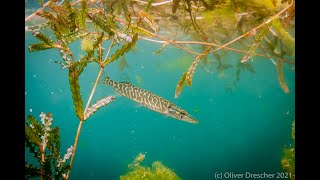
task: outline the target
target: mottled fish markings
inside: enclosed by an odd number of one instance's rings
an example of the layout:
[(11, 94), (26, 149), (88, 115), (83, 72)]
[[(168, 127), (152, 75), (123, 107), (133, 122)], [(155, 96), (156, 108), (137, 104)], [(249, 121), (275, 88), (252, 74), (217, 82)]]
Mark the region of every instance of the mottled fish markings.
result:
[(189, 115), (187, 112), (176, 105), (169, 101), (164, 99), (161, 97), (143, 89), (137, 87), (129, 83), (123, 82), (116, 82), (112, 80), (108, 77), (105, 77), (103, 83), (108, 85), (114, 88), (119, 94), (135, 101), (148, 108), (157, 112), (161, 113), (179, 120), (184, 121), (191, 123), (198, 123), (198, 121)]

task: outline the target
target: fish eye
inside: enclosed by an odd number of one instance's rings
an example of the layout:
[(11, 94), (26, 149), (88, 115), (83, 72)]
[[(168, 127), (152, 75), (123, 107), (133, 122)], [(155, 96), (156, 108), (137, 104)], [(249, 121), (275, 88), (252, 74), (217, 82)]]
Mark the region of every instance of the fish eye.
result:
[(181, 111), (180, 116), (182, 119), (186, 114), (186, 112), (185, 111)]

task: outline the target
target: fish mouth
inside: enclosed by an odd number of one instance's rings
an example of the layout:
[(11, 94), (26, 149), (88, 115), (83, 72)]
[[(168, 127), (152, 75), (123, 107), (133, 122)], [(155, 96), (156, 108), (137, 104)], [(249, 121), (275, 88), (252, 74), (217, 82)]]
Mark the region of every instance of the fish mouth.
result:
[(199, 122), (199, 121), (189, 115), (185, 115), (181, 120), (191, 123), (196, 124), (200, 123)]

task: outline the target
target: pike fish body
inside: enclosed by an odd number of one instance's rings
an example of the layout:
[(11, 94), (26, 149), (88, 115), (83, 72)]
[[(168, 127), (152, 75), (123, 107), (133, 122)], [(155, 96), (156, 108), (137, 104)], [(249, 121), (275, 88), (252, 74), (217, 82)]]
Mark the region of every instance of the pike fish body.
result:
[(128, 98), (152, 110), (163, 114), (174, 118), (178, 120), (185, 121), (191, 123), (198, 123), (198, 121), (189, 115), (187, 112), (171, 102), (161, 97), (143, 89), (137, 87), (129, 83), (121, 82), (116, 82), (111, 79), (108, 77), (106, 77), (103, 82), (103, 83), (108, 85), (114, 88), (119, 94)]

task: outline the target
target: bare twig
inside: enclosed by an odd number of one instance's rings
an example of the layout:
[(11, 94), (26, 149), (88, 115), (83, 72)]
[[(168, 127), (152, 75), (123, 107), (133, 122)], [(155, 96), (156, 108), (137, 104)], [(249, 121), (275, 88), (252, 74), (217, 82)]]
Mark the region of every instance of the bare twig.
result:
[[(192, 41), (175, 41), (176, 44), (192, 44), (209, 45), (214, 45), (212, 46), (220, 47), (221, 45), (213, 43), (208, 42)], [(268, 58), (272, 58), (278, 61), (280, 61), (291, 64), (296, 64), (294, 63), (296, 62), (285, 59), (282, 59), (280, 58), (257, 53), (256, 56), (258, 56)], [(227, 47), (223, 47), (223, 49), (224, 49), (240, 53), (246, 53), (246, 50), (241, 50), (233, 48)], [(151, 39), (144, 37), (138, 37), (140, 38), (149, 41), (162, 44), (167, 43), (167, 41), (162, 41)], [(195, 52), (194, 53), (194, 54), (198, 55), (201, 53)]]
[(79, 121), (78, 129), (77, 132), (73, 148), (73, 150), (70, 162), (70, 169), (68, 171), (67, 175), (67, 179), (68, 179), (72, 168), (74, 159), (77, 146), (81, 130), (82, 126), (82, 125), (84, 121)]

